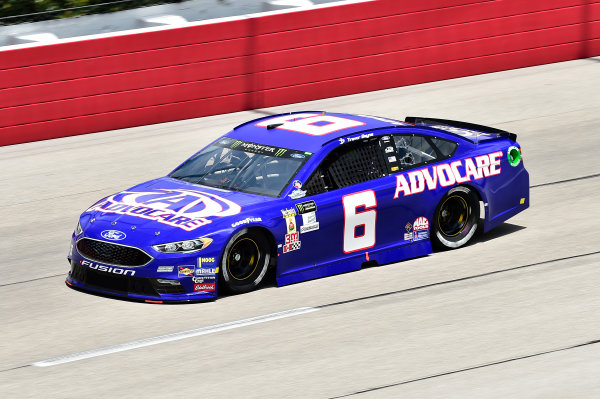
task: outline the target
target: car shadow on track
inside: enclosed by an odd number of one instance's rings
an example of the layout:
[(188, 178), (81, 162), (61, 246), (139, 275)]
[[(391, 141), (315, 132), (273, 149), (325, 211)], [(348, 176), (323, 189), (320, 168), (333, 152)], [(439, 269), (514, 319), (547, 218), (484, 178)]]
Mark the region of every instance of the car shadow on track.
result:
[[(490, 231), (486, 233), (483, 233), (482, 229), (478, 229), (473, 238), (465, 245), (461, 248), (465, 248), (474, 245), (496, 239), (516, 232), (524, 229), (527, 227), (509, 223), (505, 222)], [(436, 248), (434, 245), (433, 253), (444, 252), (452, 249), (440, 248)], [(460, 248), (456, 250), (460, 251)]]
[(506, 235), (511, 234), (526, 228), (525, 226), (522, 226), (505, 222), (485, 234), (481, 231), (477, 234), (474, 240), (472, 240), (470, 244), (487, 242), (488, 241), (502, 237)]

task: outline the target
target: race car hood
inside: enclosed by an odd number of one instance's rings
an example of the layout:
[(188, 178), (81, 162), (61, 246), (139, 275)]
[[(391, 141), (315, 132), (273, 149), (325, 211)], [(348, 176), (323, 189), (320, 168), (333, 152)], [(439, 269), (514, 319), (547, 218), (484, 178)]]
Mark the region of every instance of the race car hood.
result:
[(131, 245), (152, 245), (185, 239), (202, 237), (226, 228), (231, 228), (242, 220), (249, 221), (260, 220), (257, 215), (264, 215), (262, 210), (269, 207), (277, 198), (213, 188), (189, 183), (167, 177), (163, 177), (140, 184), (129, 189), (110, 196), (96, 203), (82, 214), (80, 221), (86, 236), (94, 238), (104, 239)]

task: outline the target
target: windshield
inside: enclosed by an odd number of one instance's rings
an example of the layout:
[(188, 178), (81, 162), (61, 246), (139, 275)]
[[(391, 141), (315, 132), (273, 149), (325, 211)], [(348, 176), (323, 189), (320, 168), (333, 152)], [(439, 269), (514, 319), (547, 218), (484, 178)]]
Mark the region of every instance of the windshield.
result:
[(223, 138), (193, 156), (169, 175), (170, 177), (193, 183), (239, 191), (270, 196), (279, 196), (283, 190), (292, 179), (300, 168), (308, 159), (312, 153), (264, 145), (227, 138)]

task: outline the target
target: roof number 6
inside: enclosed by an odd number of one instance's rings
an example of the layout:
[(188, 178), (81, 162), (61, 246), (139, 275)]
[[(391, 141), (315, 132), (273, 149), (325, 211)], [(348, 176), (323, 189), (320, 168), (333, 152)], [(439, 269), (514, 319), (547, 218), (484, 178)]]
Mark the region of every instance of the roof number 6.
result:
[(256, 126), (265, 127), (269, 125), (280, 124), (276, 129), (286, 130), (316, 136), (320, 136), (344, 129), (366, 125), (364, 122), (334, 116), (312, 113), (300, 113), (298, 114), (292, 114), (269, 119), (256, 123)]

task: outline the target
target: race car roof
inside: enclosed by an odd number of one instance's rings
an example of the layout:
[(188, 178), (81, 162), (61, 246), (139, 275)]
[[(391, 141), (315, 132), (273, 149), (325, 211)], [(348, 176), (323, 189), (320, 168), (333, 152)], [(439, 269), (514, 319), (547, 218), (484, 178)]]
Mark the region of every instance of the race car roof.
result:
[(253, 142), (261, 144), (298, 150), (316, 152), (326, 143), (341, 137), (350, 136), (368, 130), (389, 127), (411, 125), (400, 121), (373, 116), (323, 112), (319, 111), (306, 111), (268, 116), (250, 121), (238, 126), (225, 136), (240, 140)]

